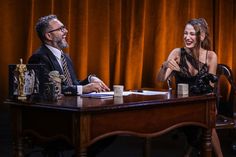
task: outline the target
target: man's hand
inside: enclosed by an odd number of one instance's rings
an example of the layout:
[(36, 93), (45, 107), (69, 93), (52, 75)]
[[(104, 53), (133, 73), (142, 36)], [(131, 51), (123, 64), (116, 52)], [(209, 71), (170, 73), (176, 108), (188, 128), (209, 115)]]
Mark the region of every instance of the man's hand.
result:
[(110, 90), (104, 82), (98, 78), (94, 76), (91, 76), (91, 83), (87, 84), (88, 85), (83, 86), (83, 93), (97, 92), (101, 92), (110, 91)]

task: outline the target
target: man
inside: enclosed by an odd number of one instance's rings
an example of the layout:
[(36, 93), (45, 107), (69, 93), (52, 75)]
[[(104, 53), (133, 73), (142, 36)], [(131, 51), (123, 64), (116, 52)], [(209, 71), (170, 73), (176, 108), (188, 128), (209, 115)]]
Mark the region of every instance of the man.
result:
[[(43, 64), (45, 67), (45, 75), (46, 73), (45, 81), (48, 81), (49, 77), (49, 73), (52, 71), (58, 71), (62, 75), (64, 75), (66, 79), (62, 84), (62, 93), (72, 95), (81, 94), (79, 88), (82, 88), (83, 93), (95, 92), (108, 91), (110, 90), (100, 79), (93, 75), (89, 75), (85, 80), (80, 81), (76, 79), (76, 75), (73, 68), (71, 59), (61, 50), (69, 46), (66, 40), (66, 36), (68, 32), (63, 23), (58, 20), (57, 16), (53, 15), (49, 15), (47, 16), (41, 17), (38, 21), (36, 25), (36, 30), (39, 37), (42, 43), (41, 47), (31, 56), (28, 62), (30, 64)], [(112, 137), (98, 142), (89, 149), (88, 156), (94, 156), (101, 151), (114, 140), (115, 137)]]
[(63, 23), (58, 20), (57, 16), (53, 15), (49, 15), (47, 16), (41, 17), (38, 21), (36, 25), (36, 30), (39, 37), (42, 43), (41, 47), (31, 56), (28, 62), (30, 64), (41, 64), (45, 65), (46, 76), (44, 80), (48, 81), (48, 76), (49, 72), (54, 71), (59, 71), (60, 74), (65, 76), (65, 80), (62, 84), (62, 93), (70, 95), (75, 95), (85, 93), (94, 92), (109, 91), (110, 89), (100, 79), (93, 75), (89, 75), (86, 79), (81, 81), (77, 80), (71, 60), (68, 55), (61, 50), (69, 46), (68, 45), (66, 38), (68, 31), (63, 24)]

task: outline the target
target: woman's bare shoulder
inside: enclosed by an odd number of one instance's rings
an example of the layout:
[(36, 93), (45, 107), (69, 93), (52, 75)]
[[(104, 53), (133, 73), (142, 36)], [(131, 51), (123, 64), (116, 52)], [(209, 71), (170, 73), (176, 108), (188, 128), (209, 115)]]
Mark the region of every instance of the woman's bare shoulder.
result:
[(216, 60), (217, 60), (217, 54), (213, 51), (208, 51), (207, 57), (209, 61)]
[(169, 57), (167, 58), (175, 58), (176, 56), (180, 56), (180, 54), (181, 48), (174, 48), (170, 53)]
[(171, 51), (173, 52), (178, 53), (180, 53), (181, 49), (182, 48), (175, 48)]
[(209, 67), (209, 73), (215, 74), (216, 73), (217, 65), (217, 56), (215, 52), (213, 51), (208, 51), (208, 52), (207, 56), (208, 54), (207, 59), (208, 60), (207, 63)]

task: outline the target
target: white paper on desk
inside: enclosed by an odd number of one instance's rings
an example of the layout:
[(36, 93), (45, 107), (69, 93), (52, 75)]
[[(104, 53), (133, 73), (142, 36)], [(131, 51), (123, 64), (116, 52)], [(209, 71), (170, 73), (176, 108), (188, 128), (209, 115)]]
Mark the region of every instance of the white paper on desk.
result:
[[(144, 90), (141, 92), (137, 92), (129, 91), (125, 91), (123, 92), (123, 96), (127, 96), (132, 94), (147, 95), (164, 95), (169, 93), (165, 91), (154, 91)], [(111, 91), (107, 92), (99, 92), (100, 95), (104, 95), (102, 94), (107, 95), (114, 95), (114, 91)], [(91, 92), (93, 93), (89, 93), (92, 94), (99, 94), (95, 92)]]
[(165, 95), (169, 93), (165, 91), (154, 91), (144, 90), (141, 92), (132, 92), (133, 94), (146, 95)]
[[(99, 92), (99, 94), (103, 95), (102, 94), (106, 95), (110, 94), (108, 95), (114, 95), (114, 91), (111, 91), (107, 92)], [(126, 96), (131, 94), (134, 92), (128, 91), (124, 91), (123, 94), (123, 96)], [(89, 93), (92, 94), (95, 93), (93, 94), (98, 94), (98, 93), (94, 92), (93, 93)]]

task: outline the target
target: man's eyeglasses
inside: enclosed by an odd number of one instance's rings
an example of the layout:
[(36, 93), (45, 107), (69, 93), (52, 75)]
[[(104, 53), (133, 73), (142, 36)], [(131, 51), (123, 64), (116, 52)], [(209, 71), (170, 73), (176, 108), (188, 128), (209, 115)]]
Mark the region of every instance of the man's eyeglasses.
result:
[(59, 31), (64, 32), (66, 30), (65, 26), (63, 26), (59, 27), (59, 28), (48, 31), (48, 33), (50, 33), (55, 31)]

